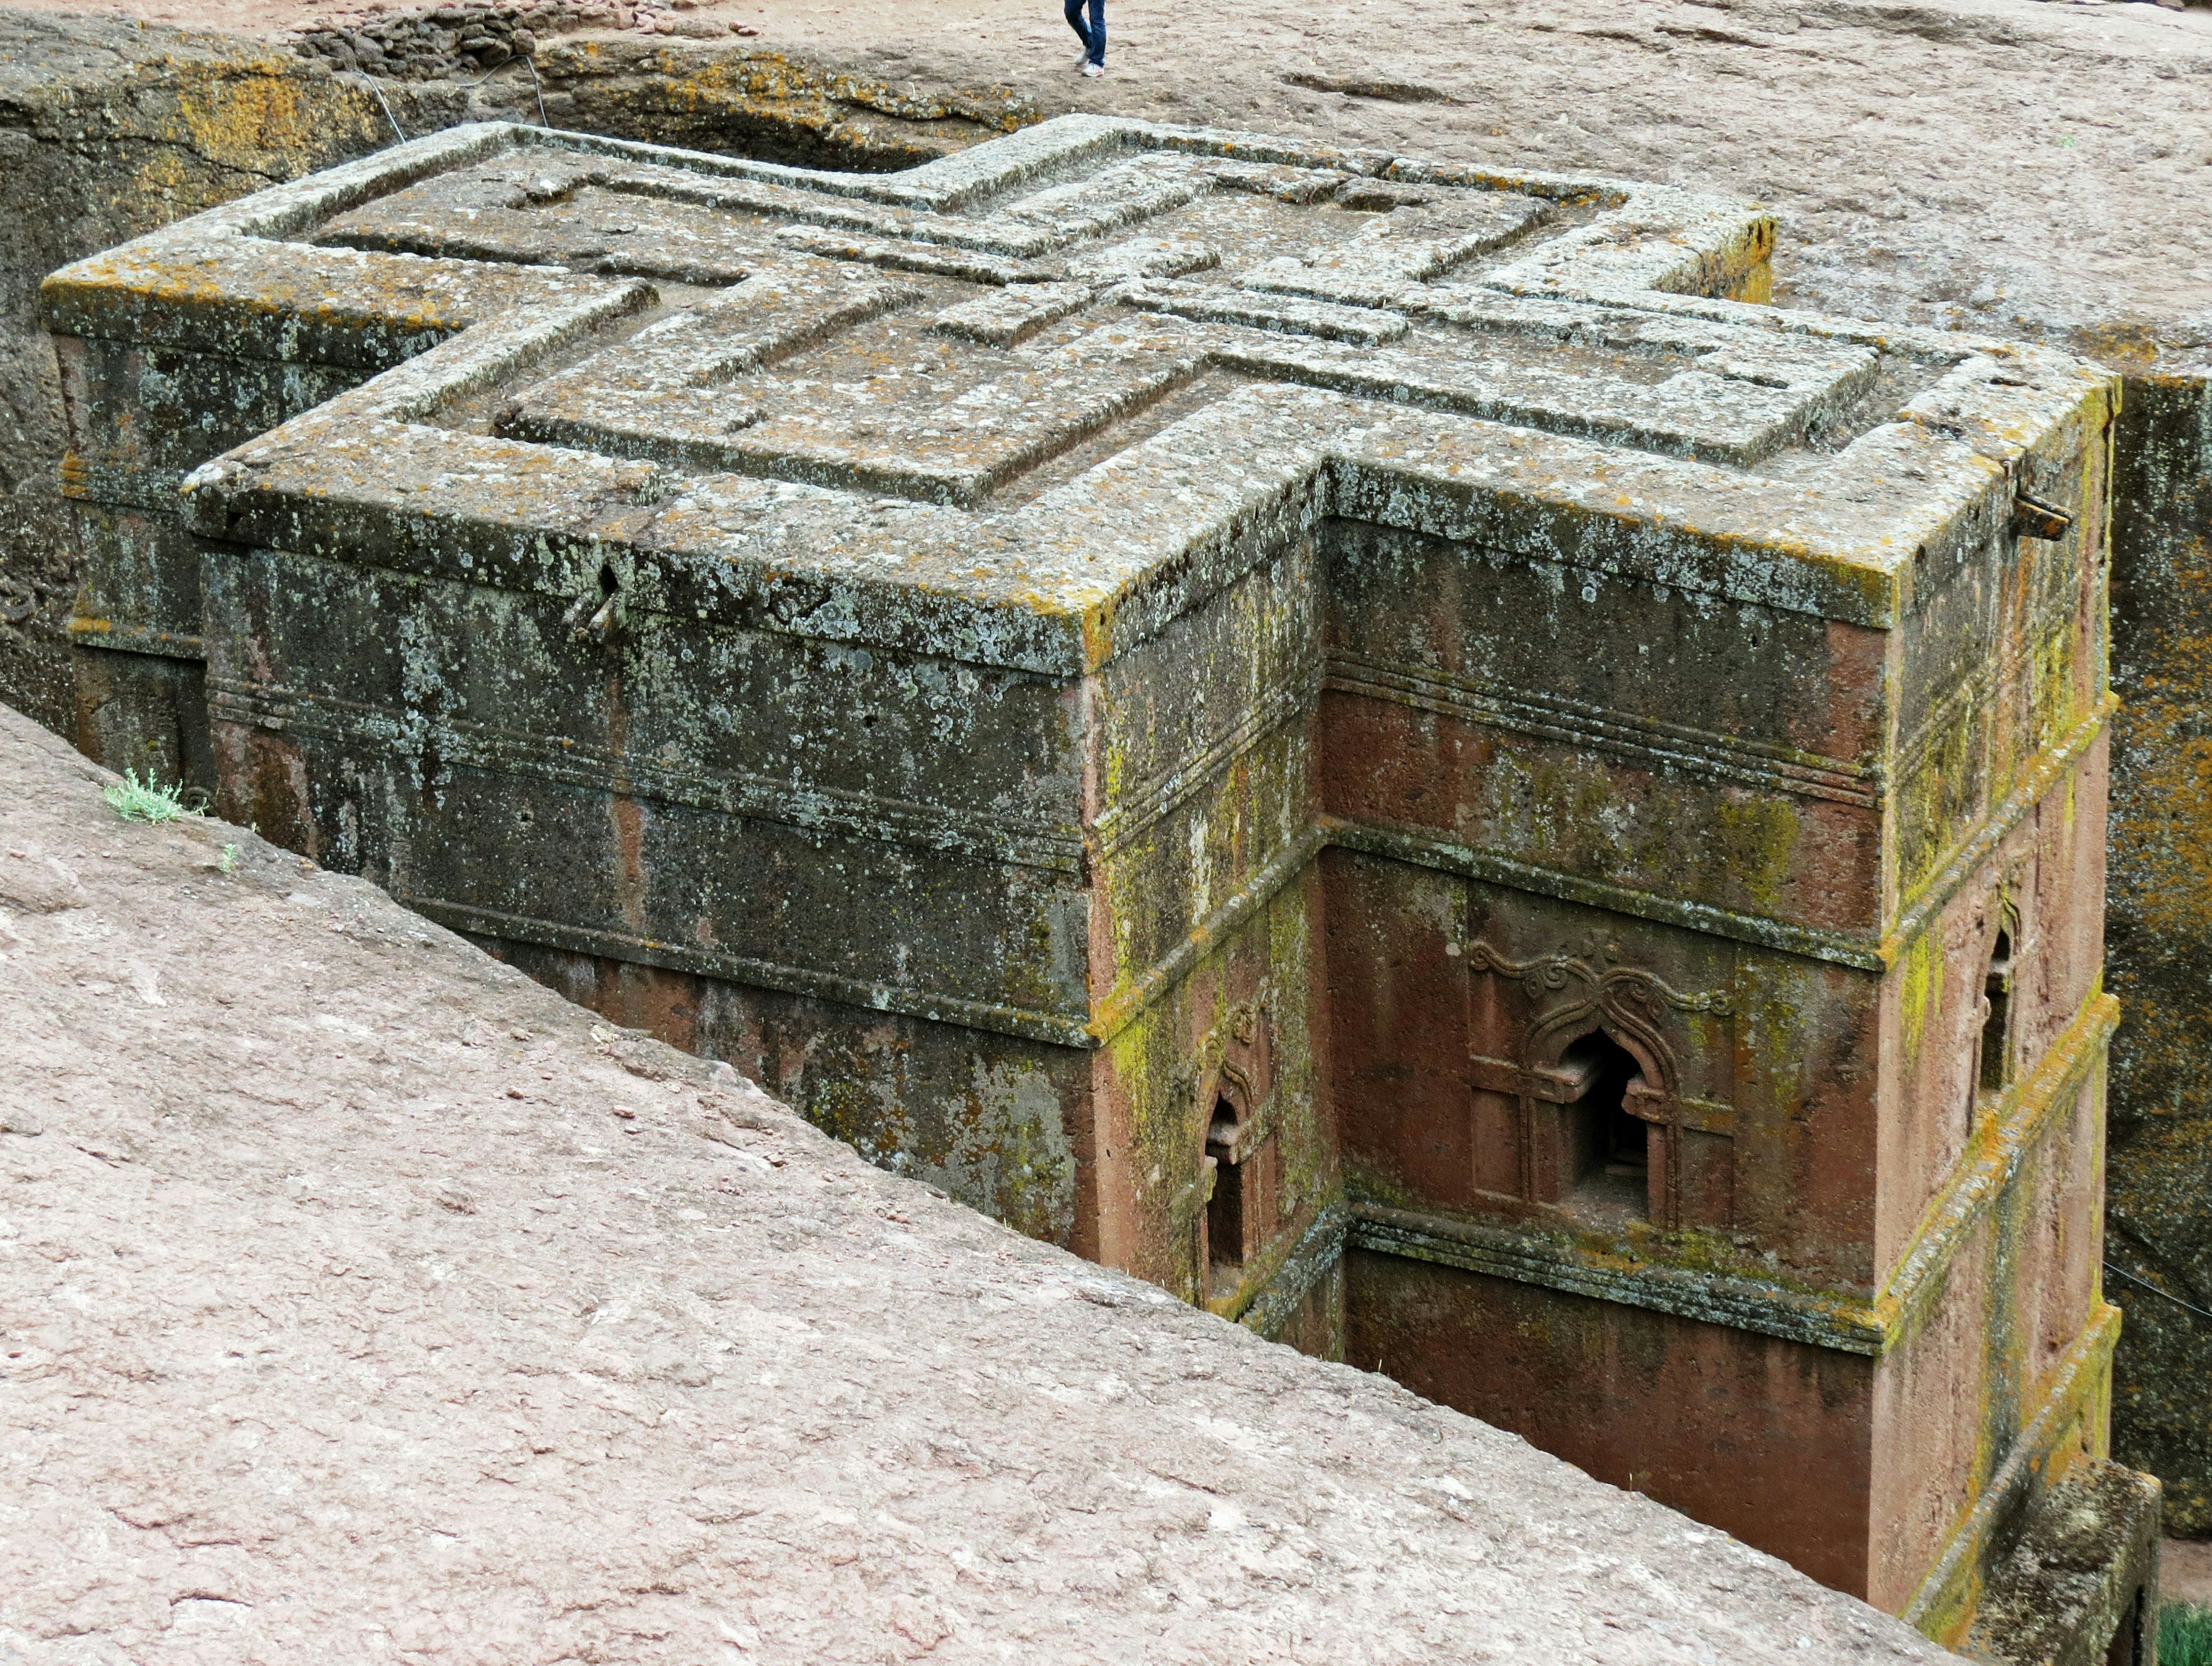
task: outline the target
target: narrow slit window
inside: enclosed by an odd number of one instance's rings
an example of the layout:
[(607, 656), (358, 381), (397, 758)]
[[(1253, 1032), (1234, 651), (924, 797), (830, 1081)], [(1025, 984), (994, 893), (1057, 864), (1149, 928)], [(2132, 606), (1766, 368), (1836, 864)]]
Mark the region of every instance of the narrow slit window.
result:
[(2012, 930), (2008, 925), (2000, 930), (1984, 980), (1985, 1015), (1981, 1037), (1978, 1087), (1982, 1094), (2001, 1093), (2011, 1076), (2010, 1002), (2014, 979)]
[(1225, 1097), (1217, 1099), (1207, 1134), (1206, 1157), (1214, 1166), (1212, 1191), (1206, 1206), (1207, 1272), (1210, 1282), (1236, 1282), (1246, 1257), (1246, 1168), (1238, 1149), (1239, 1119), (1234, 1105)]

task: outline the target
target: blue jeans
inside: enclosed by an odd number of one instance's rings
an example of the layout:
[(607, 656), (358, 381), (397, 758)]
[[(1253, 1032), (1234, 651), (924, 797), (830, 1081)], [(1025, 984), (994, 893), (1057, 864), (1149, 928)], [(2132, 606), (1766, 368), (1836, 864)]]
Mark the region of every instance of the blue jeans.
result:
[(1084, 18), (1085, 0), (1066, 0), (1065, 18), (1080, 38), (1090, 63), (1103, 66), (1106, 42), (1106, 32), (1104, 18), (1105, 0), (1088, 0), (1089, 21), (1087, 27)]

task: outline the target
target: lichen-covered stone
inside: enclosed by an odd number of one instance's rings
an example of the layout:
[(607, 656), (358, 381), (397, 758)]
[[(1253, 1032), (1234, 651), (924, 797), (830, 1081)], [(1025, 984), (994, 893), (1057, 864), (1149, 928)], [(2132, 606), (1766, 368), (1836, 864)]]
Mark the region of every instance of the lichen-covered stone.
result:
[[(150, 559), (113, 561), (104, 629), (177, 638), (196, 581), (214, 772), (227, 813), (393, 893), (605, 1010), (738, 1063), (877, 1160), (1272, 1334), (1351, 1352), (1958, 1639), (2019, 1508), (2102, 1450), (2113, 1313), (2096, 1276), (2103, 1062), (2114, 1008), (2100, 989), (2110, 375), (2055, 351), (1763, 307), (1771, 224), (1753, 207), (1681, 191), (1315, 151), (1252, 135), (1067, 118), (894, 176), (834, 175), (496, 125), (463, 130), (245, 202), (57, 275), (45, 293), (80, 415), (72, 478), (93, 523), (182, 487), (191, 517)], [(193, 406), (249, 411), (269, 378), (351, 356), (392, 367), (190, 471)], [(199, 355), (179, 414), (136, 391), (155, 354)]]
[(2204, 969), (2212, 953), (2212, 869), (2207, 866), (2204, 830), (2212, 816), (2212, 771), (2208, 771), (2206, 694), (2212, 675), (2212, 355), (2180, 345), (2154, 347), (2139, 341), (2100, 342), (2109, 359), (2130, 372), (2117, 455), (2114, 545), (2114, 678), (2126, 702), (2115, 724), (2109, 981), (2129, 1015), (2114, 1045), (2112, 1146), (2107, 1168), (2108, 1252), (2123, 1274), (2129, 1336), (2116, 1361), (2115, 1426), (2120, 1456), (2163, 1480), (2169, 1521), (2179, 1536), (2212, 1536), (2212, 1423), (2202, 1390), (2212, 1370), (2212, 1098), (2200, 1063), (2212, 1009)]
[[(455, 33), (428, 18), (386, 17), (380, 27), (393, 33), (422, 25), (422, 52), (377, 60), (304, 59), (249, 38), (106, 18), (0, 11), (0, 696), (117, 763), (150, 774), (212, 785), (198, 730), (173, 721), (175, 707), (202, 703), (190, 656), (70, 662), (69, 620), (105, 616), (98, 597), (79, 607), (86, 560), (58, 493), (66, 427), (52, 348), (36, 318), (36, 285), (55, 267), (244, 194), (455, 123), (493, 114), (634, 137), (677, 137), (696, 147), (860, 168), (905, 167), (1034, 119), (1035, 112), (1006, 89), (921, 94), (817, 69), (759, 47), (670, 40), (571, 39), (536, 45), (532, 70), (476, 83), (332, 74), (361, 64), (385, 76), (453, 73)], [(240, 385), (222, 427), (199, 433), (198, 461), (332, 395), (367, 367), (340, 359)], [(87, 529), (94, 572), (153, 549), (164, 534), (144, 518)], [(157, 408), (202, 368), (195, 360), (158, 356), (118, 368), (147, 378), (149, 404)], [(196, 611), (189, 596), (159, 612)]]

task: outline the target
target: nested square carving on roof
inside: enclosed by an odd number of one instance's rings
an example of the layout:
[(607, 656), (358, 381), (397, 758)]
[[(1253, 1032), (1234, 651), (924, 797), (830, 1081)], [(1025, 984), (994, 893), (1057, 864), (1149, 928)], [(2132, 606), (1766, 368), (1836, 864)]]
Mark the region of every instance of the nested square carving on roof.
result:
[[(648, 512), (650, 543), (744, 566), (763, 554), (834, 586), (892, 587), (910, 633), (918, 611), (1020, 663), (1094, 663), (1140, 615), (1157, 616), (1209, 535), (1284, 490), (1461, 536), (1489, 535), (1604, 567), (1622, 563), (1686, 585), (1876, 623), (1898, 616), (1905, 558), (1973, 539), (2008, 505), (2016, 462), (2094, 378), (2061, 354), (1818, 318), (1711, 297), (1760, 288), (1772, 225), (1754, 205), (1686, 191), (1307, 149), (1254, 136), (1069, 117), (896, 176), (836, 175), (498, 124), (451, 131), (213, 212), (56, 276), (45, 298), (55, 329), (177, 350), (393, 369), (194, 477), (203, 515), (283, 496), (523, 521), (541, 531), (588, 532), (615, 497)], [(884, 603), (841, 602), (855, 620)]]

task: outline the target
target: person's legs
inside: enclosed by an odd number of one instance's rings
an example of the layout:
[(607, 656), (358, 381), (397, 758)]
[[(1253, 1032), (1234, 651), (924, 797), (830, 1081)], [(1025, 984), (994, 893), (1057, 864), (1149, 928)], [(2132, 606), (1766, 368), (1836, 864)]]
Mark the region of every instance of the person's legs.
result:
[[(1065, 0), (1065, 13), (1066, 20), (1082, 42), (1086, 58), (1095, 57), (1103, 48), (1093, 45), (1091, 32), (1084, 20), (1085, 0)], [(1091, 0), (1093, 6), (1103, 5), (1103, 0)]]
[(1089, 0), (1089, 12), (1090, 26), (1086, 42), (1091, 63), (1103, 67), (1106, 47), (1105, 0)]

